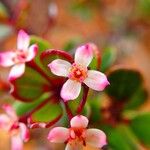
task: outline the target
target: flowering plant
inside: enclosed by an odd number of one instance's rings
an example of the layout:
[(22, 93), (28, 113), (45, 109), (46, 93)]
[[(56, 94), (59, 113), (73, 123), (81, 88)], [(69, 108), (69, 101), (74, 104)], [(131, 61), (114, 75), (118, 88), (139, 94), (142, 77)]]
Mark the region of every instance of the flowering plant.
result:
[[(21, 131), (27, 129), (27, 127), (32, 128), (39, 127), (44, 128), (48, 127), (52, 125), (59, 120), (62, 116), (62, 103), (64, 103), (69, 120), (71, 119), (71, 128), (73, 129), (70, 134), (66, 137), (62, 137), (62, 141), (66, 142), (64, 141), (67, 139), (72, 138), (73, 131), (79, 138), (84, 144), (86, 141), (94, 146), (91, 142), (95, 140), (87, 141), (90, 140), (90, 136), (96, 139), (97, 141), (96, 147), (101, 147), (106, 144), (106, 136), (102, 131), (94, 129), (95, 130), (87, 130), (85, 137), (84, 138), (84, 133), (88, 123), (88, 119), (83, 116), (77, 116), (73, 118), (73, 114), (70, 109), (68, 105), (67, 101), (75, 99), (79, 97), (81, 89), (81, 84), (83, 84), (85, 90), (83, 94), (83, 99), (79, 105), (78, 111), (76, 115), (80, 115), (84, 108), (87, 98), (88, 91), (89, 87), (97, 91), (102, 91), (109, 83), (106, 76), (101, 72), (92, 70), (88, 70), (87, 66), (91, 63), (94, 53), (94, 51), (98, 51), (96, 45), (90, 43), (79, 47), (76, 51), (75, 58), (75, 62), (70, 54), (60, 50), (51, 49), (41, 52), (39, 49), (39, 54), (37, 54), (38, 49), (38, 45), (35, 43), (30, 46), (30, 38), (28, 34), (21, 29), (18, 34), (17, 45), (17, 50), (5, 52), (0, 53), (0, 65), (4, 67), (8, 67), (14, 65), (10, 71), (8, 79), (11, 84), (11, 94), (16, 98), (25, 102), (30, 102), (30, 110), (23, 112), (18, 120), (13, 108), (10, 106), (4, 107), (6, 108), (7, 116), (2, 114), (0, 118), (0, 124), (2, 128), (6, 128), (4, 124), (7, 124), (7, 131), (15, 132), (15, 139), (13, 134), (11, 135), (12, 139), (12, 149), (15, 150), (14, 141), (18, 143), (17, 149), (22, 149), (22, 142), (23, 140), (27, 141), (28, 131)], [(48, 118), (42, 117), (41, 118), (39, 114), (42, 109), (46, 109), (52, 110), (52, 113), (56, 113), (51, 117), (51, 113), (47, 113)], [(21, 83), (22, 79), (25, 84), (28, 84), (34, 86), (30, 92), (33, 94), (27, 94), (24, 88), (19, 86), (25, 86)], [(61, 138), (59, 137), (55, 137), (54, 128), (49, 134), (48, 138), (51, 142), (52, 134), (54, 139)], [(25, 79), (27, 79), (31, 72), (35, 72), (31, 76), (31, 80), (24, 82)], [(52, 75), (54, 74), (69, 78), (66, 82), (64, 77), (63, 78)], [(67, 145), (67, 149), (78, 149)], [(56, 56), (60, 59), (51, 60), (51, 58)], [(76, 130), (81, 132), (81, 136), (76, 133)], [(32, 84), (32, 78), (36, 78), (35, 79)], [(50, 70), (45, 71), (49, 66)], [(45, 65), (47, 66), (41, 66), (41, 63)], [(64, 128), (63, 132), (68, 129)], [(35, 101), (37, 98), (41, 99)], [(74, 123), (77, 121), (79, 124)], [(26, 68), (24, 67), (26, 62)], [(29, 91), (31, 88), (29, 89), (25, 89)], [(45, 59), (47, 61), (45, 64)], [(64, 134), (69, 134), (69, 132)], [(22, 140), (20, 139), (22, 136)]]
[[(5, 114), (0, 114), (0, 127), (8, 132), (11, 138), (12, 144), (12, 150), (22, 150), (23, 146), (22, 147), (23, 142), (27, 142), (29, 139), (29, 130), (36, 128), (47, 128), (52, 127), (47, 138), (52, 143), (62, 143), (66, 144), (66, 150), (81, 150), (90, 145), (95, 148), (102, 148), (107, 145), (111, 148), (114, 146), (117, 150), (117, 145), (112, 138), (121, 139), (121, 132), (123, 129), (123, 136), (128, 137), (128, 141), (119, 140), (125, 145), (130, 143), (131, 134), (126, 136), (126, 132), (131, 132), (129, 128), (136, 132), (139, 137), (138, 131), (141, 129), (134, 126), (139, 118), (131, 115), (126, 115), (131, 111), (128, 111), (140, 106), (147, 98), (147, 92), (143, 87), (141, 74), (137, 71), (132, 69), (127, 69), (123, 67), (108, 70), (112, 64), (114, 64), (116, 57), (115, 52), (113, 48), (106, 49), (101, 57), (100, 51), (94, 43), (88, 43), (80, 46), (76, 49), (74, 59), (70, 53), (62, 50), (52, 49), (52, 46), (46, 41), (38, 37), (30, 36), (24, 31), (20, 30), (18, 34), (17, 45), (17, 50), (6, 51), (0, 53), (0, 66), (7, 67), (13, 66), (8, 76), (9, 85), (3, 83), (2, 89), (8, 91), (10, 88), (10, 92), (15, 101), (12, 105), (4, 105)], [(134, 145), (136, 142), (136, 148), (141, 148), (141, 146), (138, 142), (138, 140), (134, 140)], [(93, 129), (87, 129), (89, 121)], [(148, 139), (141, 138), (142, 141), (147, 144)], [(107, 71), (108, 76), (104, 75)], [(105, 101), (105, 105), (103, 106), (103, 101)], [(70, 126), (66, 128), (69, 124), (70, 121)], [(55, 125), (59, 127), (53, 127)], [(17, 145), (13, 143), (18, 143)]]

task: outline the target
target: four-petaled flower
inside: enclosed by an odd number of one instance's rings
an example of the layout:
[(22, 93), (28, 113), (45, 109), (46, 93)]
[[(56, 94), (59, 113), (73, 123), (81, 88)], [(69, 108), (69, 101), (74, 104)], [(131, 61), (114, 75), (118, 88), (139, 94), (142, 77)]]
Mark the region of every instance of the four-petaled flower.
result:
[(25, 69), (25, 62), (28, 62), (32, 60), (35, 56), (37, 52), (38, 48), (36, 44), (29, 46), (30, 42), (30, 38), (29, 35), (22, 30), (20, 30), (18, 34), (17, 43), (17, 49), (15, 50), (10, 51), (6, 52), (0, 53), (0, 65), (4, 67), (8, 67), (13, 66), (10, 71), (8, 79), (11, 80), (15, 79), (19, 77), (24, 73)]
[(92, 70), (88, 70), (87, 66), (91, 63), (93, 56), (93, 44), (86, 44), (77, 48), (75, 55), (75, 60), (73, 64), (70, 64), (70, 63), (66, 61), (61, 59), (57, 59), (51, 62), (48, 66), (51, 70), (52, 73), (59, 76), (67, 77), (69, 78), (64, 84), (61, 90), (61, 94), (60, 94), (64, 101), (72, 100), (77, 98), (79, 95), (81, 88), (81, 84), (82, 82), (86, 84), (89, 87), (97, 91), (102, 91), (109, 83), (106, 76), (102, 73), (98, 71)]
[(29, 139), (29, 131), (24, 123), (18, 122), (18, 118), (13, 108), (9, 105), (4, 105), (3, 108), (5, 110), (6, 114), (1, 114), (0, 117), (0, 128), (4, 129), (5, 130), (10, 134), (11, 140), (11, 149), (14, 150), (22, 150), (23, 148), (23, 142), (27, 142)]
[(62, 127), (56, 127), (52, 129), (49, 133), (48, 138), (49, 141), (55, 143), (67, 143), (65, 150), (82, 150), (84, 146), (88, 145), (93, 147), (96, 148), (101, 148), (108, 143), (106, 141), (106, 136), (104, 132), (98, 129), (87, 129), (88, 122), (89, 122), (87, 118), (85, 116), (79, 115), (74, 117), (73, 117), (70, 122), (71, 127), (69, 129)]

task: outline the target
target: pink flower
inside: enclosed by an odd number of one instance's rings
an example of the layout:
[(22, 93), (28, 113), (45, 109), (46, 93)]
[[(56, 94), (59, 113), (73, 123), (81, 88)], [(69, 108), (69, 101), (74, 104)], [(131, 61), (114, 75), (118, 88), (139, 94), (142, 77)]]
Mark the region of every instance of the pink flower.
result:
[(36, 44), (34, 44), (29, 47), (30, 42), (30, 38), (29, 35), (22, 30), (20, 30), (18, 34), (17, 43), (17, 48), (16, 50), (0, 53), (0, 65), (4, 67), (8, 67), (13, 66), (11, 69), (8, 79), (11, 80), (15, 79), (19, 77), (24, 73), (25, 69), (25, 62), (28, 62), (32, 60), (35, 56), (38, 48)]
[(1, 114), (0, 117), (0, 128), (4, 129), (5, 130), (10, 134), (11, 138), (11, 149), (14, 150), (22, 150), (23, 148), (23, 142), (27, 142), (29, 139), (29, 131), (24, 123), (18, 122), (18, 119), (16, 114), (12, 107), (8, 105), (4, 105), (3, 108), (5, 110), (6, 114)]
[(56, 127), (52, 129), (49, 133), (48, 138), (49, 141), (55, 143), (67, 143), (65, 150), (82, 150), (84, 146), (88, 145), (97, 148), (101, 148), (108, 143), (106, 141), (106, 136), (104, 132), (100, 130), (96, 129), (86, 129), (89, 121), (88, 120), (85, 116), (79, 115), (74, 117), (73, 117), (70, 122), (71, 127), (69, 129), (62, 127)]
[(51, 70), (52, 73), (59, 76), (67, 77), (69, 78), (64, 84), (61, 90), (61, 96), (64, 100), (65, 101), (76, 99), (79, 95), (81, 90), (81, 83), (84, 83), (89, 87), (97, 91), (102, 91), (109, 83), (106, 76), (101, 72), (93, 70), (88, 70), (87, 66), (91, 63), (93, 56), (93, 50), (95, 46), (94, 44), (86, 44), (77, 48), (75, 55), (75, 60), (73, 64), (70, 64), (70, 63), (66, 61), (61, 59), (57, 59), (51, 62), (48, 66)]

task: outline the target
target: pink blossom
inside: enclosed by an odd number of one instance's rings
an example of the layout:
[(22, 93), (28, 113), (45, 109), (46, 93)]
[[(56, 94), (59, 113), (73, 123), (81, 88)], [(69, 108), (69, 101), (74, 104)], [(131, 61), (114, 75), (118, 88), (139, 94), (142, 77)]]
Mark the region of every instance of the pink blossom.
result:
[(74, 117), (73, 117), (70, 122), (70, 126), (72, 126), (68, 129), (63, 127), (56, 127), (52, 129), (49, 133), (48, 138), (49, 141), (55, 143), (67, 143), (65, 150), (82, 150), (84, 146), (88, 145), (93, 147), (96, 148), (101, 148), (108, 143), (106, 141), (106, 136), (104, 132), (98, 129), (87, 129), (88, 123), (89, 122), (87, 118), (85, 116), (79, 115)]
[(9, 134), (11, 138), (11, 149), (14, 150), (23, 150), (23, 142), (27, 142), (29, 139), (29, 131), (24, 123), (18, 122), (18, 118), (13, 108), (9, 105), (4, 105), (3, 108), (5, 110), (6, 114), (1, 114), (0, 117), (0, 128), (1, 128), (9, 133)]
[(93, 56), (93, 51), (95, 47), (95, 45), (91, 43), (92, 44), (88, 44), (78, 47), (75, 54), (75, 60), (73, 64), (70, 64), (70, 63), (66, 61), (61, 59), (57, 59), (51, 62), (48, 66), (51, 70), (52, 73), (59, 76), (68, 77), (68, 79), (64, 84), (61, 90), (61, 96), (64, 100), (65, 101), (76, 99), (79, 95), (81, 90), (81, 84), (84, 83), (89, 87), (97, 91), (102, 91), (109, 83), (106, 76), (101, 72), (94, 70), (88, 70), (87, 66), (91, 63)]
[(15, 79), (19, 77), (24, 73), (25, 69), (25, 62), (28, 62), (32, 60), (35, 56), (38, 48), (36, 44), (29, 46), (30, 42), (30, 38), (28, 34), (22, 30), (20, 30), (18, 34), (17, 43), (17, 49), (15, 50), (4, 52), (0, 53), (0, 65), (4, 67), (8, 67), (12, 66), (11, 70), (10, 71), (8, 79), (11, 80)]

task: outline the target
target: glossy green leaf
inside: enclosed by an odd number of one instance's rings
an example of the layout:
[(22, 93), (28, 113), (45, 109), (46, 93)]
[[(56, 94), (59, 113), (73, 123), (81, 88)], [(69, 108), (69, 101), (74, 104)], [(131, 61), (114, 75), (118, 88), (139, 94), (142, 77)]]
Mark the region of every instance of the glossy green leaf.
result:
[(141, 150), (141, 147), (138, 140), (137, 139), (130, 129), (126, 126), (122, 125), (120, 125), (115, 128), (111, 127), (106, 125), (107, 126), (104, 126), (103, 130), (104, 130), (107, 136), (108, 140), (108, 145), (109, 149), (116, 150), (131, 150), (135, 149), (137, 150)]
[(101, 94), (97, 94), (96, 93), (92, 94), (92, 95), (88, 97), (88, 102), (91, 108), (91, 113), (90, 117), (93, 122), (99, 122), (101, 118), (101, 112), (100, 112), (102, 100), (102, 95)]
[(31, 36), (30, 39), (31, 37), (30, 41), (30, 45), (35, 44), (39, 45), (38, 46), (38, 53), (35, 58), (34, 61), (39, 65), (41, 66), (39, 67), (43, 67), (41, 64), (40, 57), (41, 53), (46, 50), (51, 48), (52, 46), (49, 42), (39, 37), (35, 36)]
[(120, 132), (119, 132), (114, 128), (107, 126), (105, 126), (104, 129), (103, 129), (107, 136), (108, 142), (108, 146), (113, 150), (132, 150), (125, 139), (121, 136)]
[(76, 115), (77, 111), (77, 109), (82, 99), (83, 93), (83, 88), (81, 88), (81, 91), (79, 96), (77, 96), (79, 97), (74, 100), (69, 101), (68, 104), (73, 114)]
[(49, 93), (45, 93), (45, 94), (40, 97), (40, 98), (35, 101), (30, 103), (16, 102), (15, 102), (13, 106), (14, 106), (15, 109), (18, 116), (22, 116), (27, 114), (31, 112), (42, 104), (43, 106), (38, 109), (31, 114), (32, 121), (35, 122), (49, 122), (55, 119), (61, 115), (62, 113), (62, 109), (60, 104), (53, 102), (53, 99), (50, 98), (50, 94)]
[(142, 148), (141, 144), (140, 146), (140, 141), (139, 140), (128, 126), (124, 125), (119, 125), (117, 128), (117, 130), (128, 144), (131, 148), (132, 149), (141, 150)]
[(107, 71), (114, 63), (116, 59), (116, 49), (112, 47), (109, 47), (105, 48), (102, 55), (101, 70), (103, 72)]
[(92, 70), (97, 70), (97, 62), (98, 64), (96, 57), (94, 56), (89, 66), (91, 69)]
[(36, 43), (39, 47), (40, 52), (41, 51), (46, 50), (52, 47), (50, 43), (47, 41), (39, 37), (35, 36), (30, 36), (31, 40), (30, 38), (31, 42), (30, 40), (30, 45), (35, 44)]
[(125, 100), (131, 98), (136, 91), (142, 86), (142, 77), (140, 73), (138, 71), (134, 70), (121, 68), (122, 69), (117, 69), (113, 71), (108, 75), (108, 79), (110, 83), (110, 87), (109, 85), (107, 89), (106, 88), (106, 93), (115, 100)]
[(87, 103), (86, 103), (82, 112), (83, 115), (88, 117), (89, 118), (91, 114), (91, 108), (89, 104)]
[(147, 99), (148, 95), (146, 90), (142, 88), (141, 88), (137, 89), (137, 90), (130, 99), (125, 105), (125, 109), (133, 109), (137, 108), (143, 104)]
[(13, 85), (14, 85), (14, 89), (12, 93), (11, 94), (16, 98), (23, 101), (27, 101), (26, 102), (35, 100), (40, 97), (43, 93), (43, 92), (47, 91), (51, 91), (49, 90), (50, 88), (50, 83), (44, 78), (39, 73), (33, 69), (27, 66), (26, 67), (25, 72), (22, 77), (21, 77), (16, 80), (12, 81)]
[(77, 48), (78, 45), (81, 44), (82, 40), (83, 41), (81, 37), (76, 37), (66, 42), (63, 47), (63, 50), (68, 51), (70, 51)]
[(50, 94), (48, 93), (43, 94), (40, 98), (39, 96), (38, 100), (37, 98), (36, 101), (28, 103), (17, 101), (14, 102), (13, 106), (15, 109), (18, 116), (21, 116), (26, 114), (30, 112), (42, 102), (50, 96)]
[(47, 103), (47, 104), (40, 109), (34, 113), (32, 115), (32, 120), (36, 122), (49, 122), (53, 120), (62, 114), (62, 110), (61, 105), (57, 104), (58, 103), (54, 103), (50, 101)]
[(148, 113), (144, 113), (139, 115), (134, 118), (133, 119), (131, 122), (130, 126), (134, 133), (142, 142), (150, 147), (150, 125), (149, 127), (150, 123), (150, 112), (146, 112)]
[[(71, 110), (74, 115), (77, 115), (78, 111), (77, 113), (78, 107), (79, 107), (82, 100), (83, 95), (84, 93), (82, 92), (84, 92), (82, 87), (80, 94), (77, 99), (73, 100), (68, 102), (68, 104)], [(81, 114), (87, 116), (88, 118), (91, 114), (91, 108), (89, 104), (88, 103), (87, 101), (86, 104), (85, 104), (83, 109), (81, 113)]]

